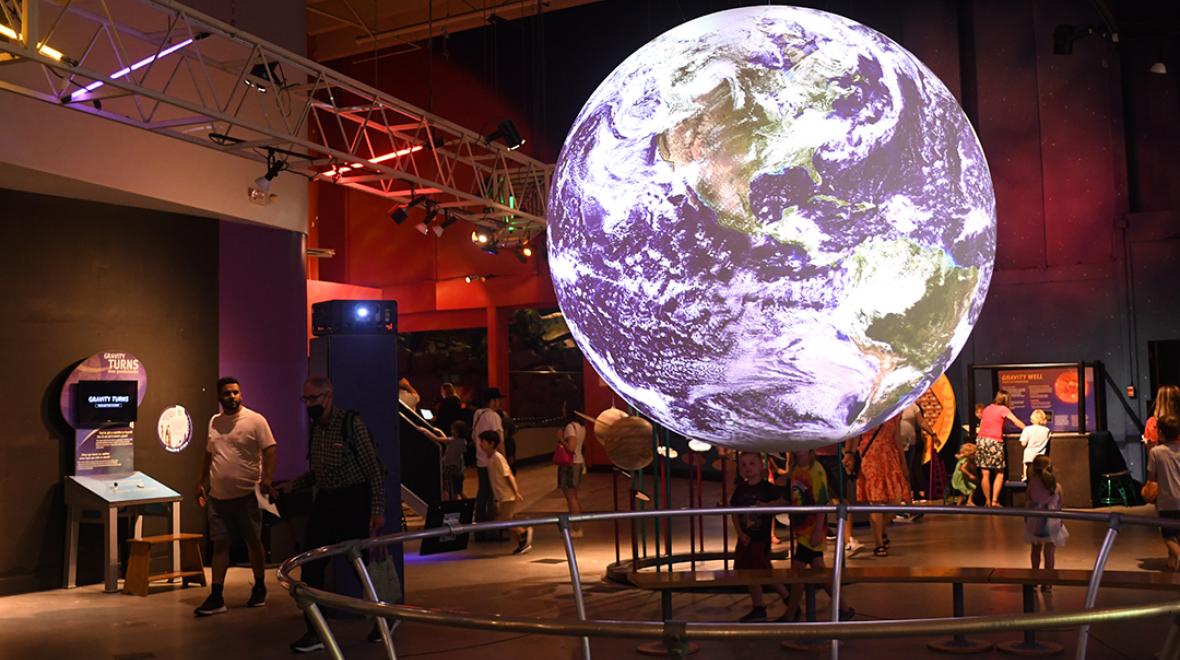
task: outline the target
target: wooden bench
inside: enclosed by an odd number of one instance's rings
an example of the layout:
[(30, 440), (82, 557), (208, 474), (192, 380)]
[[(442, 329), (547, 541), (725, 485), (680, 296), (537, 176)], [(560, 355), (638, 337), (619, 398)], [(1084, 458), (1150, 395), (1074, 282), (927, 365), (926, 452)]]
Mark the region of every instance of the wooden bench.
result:
[[(973, 567), (854, 567), (843, 570), (843, 584), (920, 583), (952, 584), (952, 609), (954, 617), (964, 617), (964, 584), (1017, 584), (1023, 587), (1024, 612), (1035, 612), (1035, 586), (1042, 584), (1076, 587), (1088, 587), (1092, 571), (1083, 569), (1030, 569)], [(666, 624), (673, 619), (671, 592), (773, 584), (804, 585), (806, 592), (806, 619), (815, 622), (815, 588), (831, 584), (833, 573), (831, 569), (734, 570), (635, 572), (628, 578), (636, 588), (661, 592), (661, 617)], [(1104, 571), (1101, 587), (1161, 590), (1180, 590), (1180, 574), (1130, 571)], [(969, 640), (963, 635), (955, 635), (953, 639), (927, 644), (931, 650), (954, 653), (987, 652), (993, 644)], [(1059, 652), (1059, 646), (1037, 642), (1034, 631), (1026, 631), (1023, 640), (1004, 644), (1005, 649), (1031, 655)]]
[[(182, 588), (190, 583), (206, 586), (201, 550), (203, 535), (190, 533), (171, 534), (128, 539), (129, 555), (123, 590), (125, 594), (147, 595), (149, 591), (149, 583), (156, 581), (182, 579)], [(153, 546), (175, 543), (180, 545), (180, 570), (157, 573), (151, 573), (151, 551)]]

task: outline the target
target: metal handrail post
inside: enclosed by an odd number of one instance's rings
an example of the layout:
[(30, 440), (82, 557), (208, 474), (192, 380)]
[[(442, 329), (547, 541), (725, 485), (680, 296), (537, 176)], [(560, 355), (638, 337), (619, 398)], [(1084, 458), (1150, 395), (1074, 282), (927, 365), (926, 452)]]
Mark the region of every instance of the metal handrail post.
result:
[[(560, 515), (558, 521), (558, 526), (561, 533), (567, 558), (567, 563), (570, 574), (577, 616), (580, 621), (586, 621), (587, 617), (579, 570), (570, 530), (568, 515)], [(581, 642), (583, 660), (591, 660), (589, 637), (583, 635)]]
[[(1084, 604), (1084, 609), (1091, 609), (1095, 608), (1098, 591), (1104, 570), (1121, 525), (1121, 519), (1119, 513), (1112, 513), (1109, 520), (1107, 532), (1098, 554), (1088, 587)], [(1084, 624), (1079, 628), (1077, 648), (1075, 656), (1076, 660), (1085, 660), (1086, 654), (1090, 624)]]
[[(847, 502), (841, 501), (837, 506), (837, 540), (833, 565), (833, 571), (831, 593), (831, 617), (833, 622), (839, 622), (841, 610), (842, 580), (845, 558), (845, 547), (843, 541), (848, 517)], [(830, 643), (830, 660), (839, 660), (839, 640), (833, 638)], [(824, 522), (826, 528), (826, 515)]]
[[(360, 580), (367, 598), (372, 602), (380, 602), (375, 586), (364, 562), (360, 550), (354, 545), (346, 553), (354, 568)], [(391, 631), (384, 618), (375, 616), (374, 623), (378, 626), (388, 660), (397, 660), (396, 652), (393, 644)]]
[(344, 656), (327, 623), (318, 605), (314, 602), (310, 602), (305, 611), (311, 620), (312, 624), (329, 654), (335, 660), (343, 660)]

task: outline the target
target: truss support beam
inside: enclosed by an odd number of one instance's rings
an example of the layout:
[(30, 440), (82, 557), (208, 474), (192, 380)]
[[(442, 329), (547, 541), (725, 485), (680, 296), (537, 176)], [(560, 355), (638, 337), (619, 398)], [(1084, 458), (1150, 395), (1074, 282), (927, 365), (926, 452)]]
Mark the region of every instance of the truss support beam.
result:
[(171, 0), (103, 0), (100, 11), (84, 9), (77, 0), (6, 0), (6, 7), (19, 6), (19, 17), (6, 9), (0, 16), (21, 38), (0, 40), (0, 57), (11, 61), (0, 69), (0, 89), (261, 162), (273, 155), (284, 162), (288, 171), (404, 202), (411, 196), (424, 196), (461, 219), (497, 230), (531, 236), (543, 230), (552, 167), (312, 61)]

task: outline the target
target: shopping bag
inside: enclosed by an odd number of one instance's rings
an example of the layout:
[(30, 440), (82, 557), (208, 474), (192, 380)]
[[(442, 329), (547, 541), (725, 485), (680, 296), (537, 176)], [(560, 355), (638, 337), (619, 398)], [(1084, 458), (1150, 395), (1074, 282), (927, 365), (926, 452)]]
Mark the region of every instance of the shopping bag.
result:
[(402, 599), (401, 582), (393, 558), (387, 551), (377, 550), (372, 553), (367, 563), (366, 568), (372, 581), (377, 596), (380, 601), (391, 603), (400, 603)]

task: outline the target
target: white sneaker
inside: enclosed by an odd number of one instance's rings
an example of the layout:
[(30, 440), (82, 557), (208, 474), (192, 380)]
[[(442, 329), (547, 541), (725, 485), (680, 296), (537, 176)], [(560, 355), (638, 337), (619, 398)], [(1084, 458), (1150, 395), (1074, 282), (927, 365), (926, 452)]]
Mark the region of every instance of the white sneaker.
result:
[(846, 557), (852, 557), (859, 553), (864, 547), (863, 543), (857, 542), (855, 539), (845, 546), (845, 551)]

